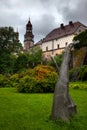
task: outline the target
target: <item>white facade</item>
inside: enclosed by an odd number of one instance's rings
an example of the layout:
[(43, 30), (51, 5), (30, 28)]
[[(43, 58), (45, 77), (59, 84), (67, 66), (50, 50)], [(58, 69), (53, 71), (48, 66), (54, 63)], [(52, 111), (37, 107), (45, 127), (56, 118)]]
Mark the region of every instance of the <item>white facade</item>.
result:
[(69, 35), (71, 36), (66, 36), (58, 39), (54, 39), (54, 40), (42, 43), (42, 46), (41, 47), (43, 52), (47, 51), (46, 49), (48, 48), (48, 51), (54, 50), (53, 49), (56, 50), (54, 49), (59, 49), (67, 47), (65, 46), (72, 42), (72, 40), (74, 36), (75, 35)]
[(52, 40), (44, 42), (41, 43), (40, 46), (42, 50), (45, 57), (48, 58), (49, 58), (51, 54), (57, 55), (58, 54), (62, 53), (67, 45), (71, 43), (73, 40), (74, 36), (78, 34), (87, 29), (86, 27), (82, 26), (80, 26), (73, 34), (65, 36)]
[(69, 21), (69, 24), (64, 26), (65, 25), (61, 24), (60, 27), (53, 30), (43, 39), (39, 41), (36, 45), (37, 46), (38, 46), (42, 49), (43, 55), (45, 58), (49, 59), (50, 57), (50, 55), (57, 55), (62, 53), (68, 44), (72, 43), (73, 42), (73, 38), (80, 33), (86, 30), (87, 28), (86, 26), (79, 22), (78, 21), (74, 23), (71, 21)]

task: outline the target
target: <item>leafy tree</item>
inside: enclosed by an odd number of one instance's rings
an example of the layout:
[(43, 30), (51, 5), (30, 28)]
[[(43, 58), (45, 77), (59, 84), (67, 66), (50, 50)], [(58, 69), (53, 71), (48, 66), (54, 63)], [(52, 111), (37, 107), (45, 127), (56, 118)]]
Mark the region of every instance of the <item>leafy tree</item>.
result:
[(5, 52), (4, 52), (0, 54), (0, 73), (3, 74), (13, 74), (13, 70), (16, 59), (16, 56), (11, 54), (11, 55)]
[(13, 57), (12, 58), (12, 54), (17, 53), (19, 52), (22, 47), (22, 46), (18, 39), (18, 32), (14, 32), (14, 29), (11, 27), (0, 27), (0, 73), (6, 74), (11, 73), (12, 73), (13, 66), (14, 62), (12, 62), (16, 59)]
[(38, 47), (34, 46), (36, 47), (32, 47), (29, 51), (30, 52), (24, 53), (20, 53), (17, 58), (15, 64), (14, 68), (14, 72), (19, 72), (28, 68), (32, 68), (38, 64), (41, 64), (42, 58), (42, 50)]
[(26, 69), (28, 66), (28, 54), (26, 53), (20, 53), (17, 58), (15, 64), (14, 68), (14, 72), (16, 72)]
[(73, 41), (79, 40), (79, 43), (73, 46), (76, 48), (80, 48), (86, 46), (87, 46), (87, 30), (84, 31), (79, 34), (80, 35), (75, 36), (73, 40), (75, 40)]
[(11, 60), (10, 59), (10, 55), (5, 53), (6, 52), (0, 54), (0, 73), (5, 74), (3, 73), (8, 73), (9, 69), (8, 70), (8, 66), (10, 66), (10, 62)]
[(14, 29), (11, 27), (1, 27), (0, 30), (0, 52), (14, 53), (15, 51), (17, 53), (20, 49), (22, 46), (18, 39), (18, 32), (14, 32)]
[(41, 51), (40, 47), (35, 46), (30, 49), (28, 55), (29, 53), (28, 62), (29, 66), (32, 67), (36, 66), (37, 64), (41, 64), (42, 60), (42, 49)]
[[(62, 53), (54, 56), (54, 57), (59, 67), (61, 66), (62, 61), (64, 52)], [(52, 60), (51, 60), (47, 62), (47, 64), (55, 67), (55, 66)]]

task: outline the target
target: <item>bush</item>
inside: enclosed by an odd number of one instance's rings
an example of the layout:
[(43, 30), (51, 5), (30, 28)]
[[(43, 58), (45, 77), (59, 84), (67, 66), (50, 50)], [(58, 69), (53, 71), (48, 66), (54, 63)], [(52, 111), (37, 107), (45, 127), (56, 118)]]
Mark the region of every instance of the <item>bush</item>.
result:
[(0, 87), (9, 87), (9, 79), (4, 75), (0, 74)]
[(57, 74), (53, 68), (54, 67), (47, 66), (39, 65), (33, 69), (28, 70), (30, 69), (28, 69), (25, 73), (21, 73), (19, 74), (19, 78), (17, 82), (19, 84), (15, 85), (17, 86), (17, 90), (20, 92), (29, 93), (37, 93), (42, 92), (40, 93), (45, 92), (45, 93), (48, 92), (53, 92), (54, 90), (55, 84), (57, 80), (58, 77)]
[[(56, 61), (56, 62), (60, 68), (63, 58), (64, 52), (60, 53), (62, 54), (58, 54), (54, 56), (54, 58)], [(47, 62), (47, 66), (48, 65), (55, 67), (55, 65), (52, 60), (50, 60)]]
[(69, 76), (71, 81), (76, 80), (86, 81), (87, 79), (87, 65), (82, 65), (84, 66), (78, 67), (75, 69), (71, 69), (69, 73)]
[(8, 78), (5, 76), (1, 74), (0, 75), (0, 87), (16, 87), (18, 91), (19, 92), (30, 93), (34, 93), (53, 92), (54, 90), (55, 84), (57, 80), (58, 76), (54, 68), (50, 66), (39, 65), (37, 66), (33, 69), (28, 69), (25, 71), (23, 71), (17, 74), (14, 74)]
[(71, 82), (70, 84), (70, 88), (76, 89), (80, 89), (83, 90), (81, 89), (85, 90), (83, 89), (87, 90), (87, 82), (83, 82), (79, 81), (81, 82)]
[(24, 92), (25, 93), (32, 92), (33, 87), (35, 87), (36, 81), (34, 78), (27, 75), (23, 77), (19, 80), (19, 85), (17, 85), (17, 88), (19, 92)]
[(78, 73), (78, 79), (83, 81), (87, 80), (87, 65), (83, 65), (85, 66), (80, 67), (77, 69)]
[(74, 47), (78, 49), (79, 48), (86, 46), (87, 46), (87, 28), (86, 30), (75, 36), (75, 37), (72, 39), (76, 41), (79, 40), (79, 43), (74, 45)]
[(10, 87), (14, 87), (18, 85), (19, 79), (19, 75), (17, 74), (12, 75), (9, 79), (9, 85)]

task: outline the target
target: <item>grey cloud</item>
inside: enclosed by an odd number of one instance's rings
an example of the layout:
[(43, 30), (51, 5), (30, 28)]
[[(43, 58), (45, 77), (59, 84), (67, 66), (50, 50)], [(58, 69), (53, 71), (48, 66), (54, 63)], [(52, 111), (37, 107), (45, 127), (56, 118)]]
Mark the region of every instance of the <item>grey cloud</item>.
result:
[[(35, 38), (38, 37), (39, 38), (40, 37), (44, 38), (46, 35), (48, 33), (53, 29), (56, 27), (55, 19), (54, 16), (47, 14), (43, 14), (45, 15), (42, 15), (41, 19), (34, 21), (34, 27), (33, 25), (34, 30)], [(39, 40), (41, 39), (37, 39), (37, 41)]]
[[(83, 23), (83, 24), (87, 24), (87, 18), (86, 14), (87, 10), (87, 0), (77, 0), (75, 3), (75, 0), (73, 0), (73, 3), (72, 0), (71, 1), (74, 6), (75, 4), (74, 8), (70, 7), (68, 2), (68, 4), (65, 3), (65, 5), (60, 7), (60, 12), (62, 15), (64, 21), (67, 22), (71, 20), (74, 21), (79, 21)], [(57, 6), (57, 8), (59, 12), (59, 8)]]
[[(57, 25), (62, 24), (59, 22), (64, 22), (65, 24), (69, 21), (71, 20), (74, 21), (80, 21), (84, 24), (86, 25), (87, 23), (87, 14), (86, 16), (87, 8), (87, 0), (35, 0), (37, 1), (33, 0), (0, 0), (0, 26), (12, 26), (15, 28), (19, 27), (20, 39), (22, 41), (24, 40), (24, 36), (26, 29), (25, 31), (25, 27), (28, 21), (29, 16), (31, 17), (31, 21), (33, 26), (33, 31), (35, 38), (34, 37), (35, 41), (36, 42), (43, 38), (53, 29), (57, 27), (59, 26)], [(61, 17), (58, 16), (61, 15)]]
[(12, 1), (13, 0), (0, 0), (0, 8), (4, 8), (4, 9), (8, 8), (8, 9), (13, 7), (14, 5)]

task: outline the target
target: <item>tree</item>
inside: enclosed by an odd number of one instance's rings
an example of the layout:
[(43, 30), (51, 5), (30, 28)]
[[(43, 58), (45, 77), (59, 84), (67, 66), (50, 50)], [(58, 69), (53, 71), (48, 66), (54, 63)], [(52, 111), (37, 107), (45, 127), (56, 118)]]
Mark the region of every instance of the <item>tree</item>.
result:
[(0, 73), (9, 73), (11, 68), (13, 65), (11, 55), (14, 53), (18, 53), (22, 47), (22, 46), (18, 39), (18, 32), (14, 32), (14, 29), (11, 27), (0, 27)]
[(73, 46), (76, 48), (80, 48), (86, 46), (87, 46), (87, 30), (84, 31), (79, 34), (80, 35), (75, 36), (73, 40), (75, 41), (79, 40), (79, 43)]
[(32, 67), (33, 67), (38, 64), (41, 64), (42, 60), (42, 50), (39, 48), (41, 47), (35, 46), (30, 49), (28, 55), (29, 53), (28, 62), (29, 66)]
[(16, 56), (11, 54), (11, 55), (5, 52), (4, 52), (0, 54), (0, 73), (3, 74), (13, 74), (14, 65), (16, 60)]
[(14, 66), (14, 72), (17, 72), (28, 68), (28, 54), (26, 53), (20, 53), (17, 58)]
[[(54, 56), (54, 58), (56, 61), (59, 67), (61, 66), (62, 61), (64, 52), (62, 52), (62, 53)], [(52, 60), (51, 60), (47, 62), (47, 64), (55, 67), (55, 66)]]
[(18, 32), (14, 32), (14, 29), (11, 27), (1, 27), (0, 30), (0, 52), (4, 52), (2, 51), (9, 53), (13, 53), (11, 52), (15, 53), (13, 52), (18, 52), (22, 46), (18, 39)]
[(17, 58), (15, 64), (14, 68), (14, 72), (18, 72), (22, 70), (24, 70), (28, 68), (32, 68), (37, 65), (40, 64), (41, 64), (42, 58), (42, 50), (38, 47), (35, 46), (33, 47), (30, 49), (29, 48), (29, 52), (25, 53), (20, 53)]

